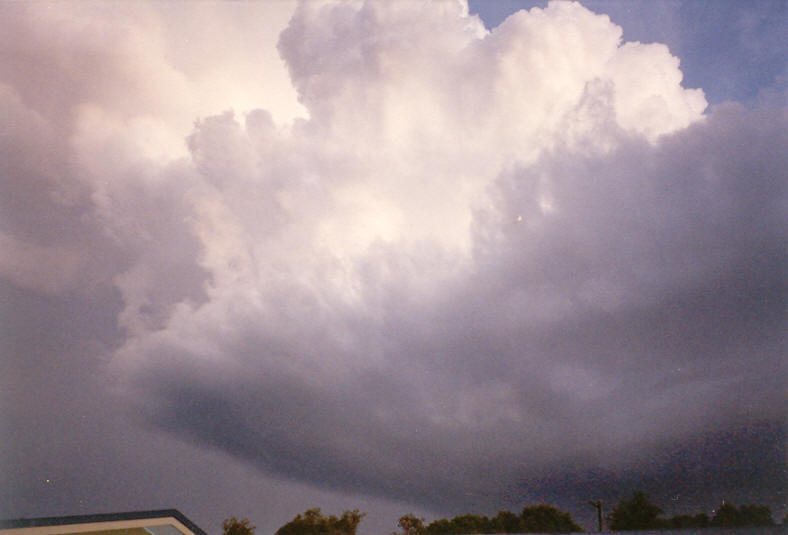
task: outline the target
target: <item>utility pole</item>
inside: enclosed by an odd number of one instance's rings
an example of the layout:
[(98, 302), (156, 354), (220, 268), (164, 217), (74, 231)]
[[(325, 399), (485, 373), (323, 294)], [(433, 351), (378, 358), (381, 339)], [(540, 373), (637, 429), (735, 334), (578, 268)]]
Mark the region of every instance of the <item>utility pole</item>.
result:
[(597, 512), (598, 522), (598, 531), (602, 533), (603, 527), (603, 520), (602, 509), (603, 503), (601, 499), (596, 501), (589, 501), (588, 504), (596, 508)]

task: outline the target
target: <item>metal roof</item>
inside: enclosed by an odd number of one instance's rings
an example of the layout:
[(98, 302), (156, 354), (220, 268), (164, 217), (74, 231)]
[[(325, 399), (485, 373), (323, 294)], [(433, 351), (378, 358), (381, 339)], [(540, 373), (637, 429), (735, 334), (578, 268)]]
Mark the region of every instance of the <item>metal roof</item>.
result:
[(176, 509), (111, 513), (52, 517), (11, 519), (5, 520), (0, 519), (0, 529), (14, 529), (34, 527), (54, 526), (78, 524), (87, 524), (101, 522), (129, 521), (162, 518), (173, 518), (185, 526), (196, 535), (207, 535), (205, 532)]

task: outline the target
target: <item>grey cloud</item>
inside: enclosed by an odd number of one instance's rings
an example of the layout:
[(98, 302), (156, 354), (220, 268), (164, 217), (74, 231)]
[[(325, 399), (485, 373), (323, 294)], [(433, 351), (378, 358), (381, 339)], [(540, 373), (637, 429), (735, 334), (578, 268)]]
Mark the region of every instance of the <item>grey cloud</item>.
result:
[[(139, 376), (151, 423), (171, 433), (229, 452), (283, 477), (454, 509), (461, 503), (492, 507), (516, 488), (525, 496), (545, 495), (550, 483), (526, 483), (576, 477), (586, 485), (593, 470), (602, 470), (602, 489), (612, 489), (622, 470), (638, 473), (662, 490), (677, 479), (675, 456), (662, 451), (698, 458), (697, 440), (756, 425), (753, 437), (732, 448), (754, 451), (753, 444), (772, 443), (781, 414), (781, 357), (784, 346), (784, 244), (783, 121), (768, 108), (751, 111), (723, 106), (704, 122), (651, 146), (635, 139), (608, 155), (568, 158), (558, 150), (535, 164), (500, 175), (500, 215), (477, 217), (477, 270), (447, 287), (440, 298), (423, 302), (392, 278), (378, 284), (383, 319), (378, 324), (331, 305), (324, 311), (307, 295), (283, 294), (283, 301), (305, 299), (304, 316), (288, 318), (297, 325), (284, 333), (261, 324), (246, 323), (232, 338), (220, 341), (218, 351), (237, 363), (226, 371), (209, 362), (195, 366), (188, 355), (153, 346), (155, 365)], [(706, 476), (717, 468), (718, 488), (743, 495), (751, 481), (742, 478), (732, 453), (722, 461), (699, 462), (696, 469)], [(543, 213), (533, 198), (533, 184), (548, 176), (553, 209)], [(755, 456), (746, 461), (758, 475), (777, 468), (775, 456)], [(781, 480), (768, 477), (750, 491), (764, 499)], [(381, 351), (383, 360), (369, 362), (352, 352)], [(340, 333), (349, 331), (361, 344), (343, 347)], [(383, 255), (377, 259), (396, 273), (395, 261)], [(336, 363), (337, 370), (323, 374), (326, 361)]]
[(221, 520), (232, 514), (253, 517), (259, 533), (270, 533), (308, 506), (322, 506), (329, 512), (358, 507), (371, 513), (364, 526), (368, 533), (386, 531), (405, 505), (354, 494), (332, 492), (278, 478), (267, 477), (248, 464), (219, 451), (169, 437), (141, 421), (140, 414), (129, 410), (128, 400), (112, 395), (117, 386), (106, 370), (106, 354), (124, 337), (115, 324), (123, 305), (118, 295), (43, 296), (3, 282), (0, 286), (3, 298), (0, 308), (4, 334), (0, 341), (0, 403), (2, 410), (0, 433), (6, 446), (0, 452), (0, 516), (7, 518), (81, 514), (125, 510), (147, 510), (170, 506), (180, 508), (209, 533), (220, 533)]

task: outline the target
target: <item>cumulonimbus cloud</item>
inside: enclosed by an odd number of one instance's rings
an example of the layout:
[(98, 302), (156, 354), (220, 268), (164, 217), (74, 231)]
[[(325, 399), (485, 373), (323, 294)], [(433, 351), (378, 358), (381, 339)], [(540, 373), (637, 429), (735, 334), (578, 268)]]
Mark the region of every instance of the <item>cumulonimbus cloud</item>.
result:
[(227, 451), (271, 473), (320, 485), (442, 505), (463, 502), (486, 504), (556, 467), (568, 473), (641, 465), (653, 449), (747, 422), (779, 419), (773, 404), (780, 396), (772, 371), (779, 360), (784, 230), (784, 117), (770, 112), (723, 106), (706, 115), (702, 90), (682, 88), (679, 62), (662, 44), (622, 43), (620, 27), (575, 3), (553, 2), (547, 8), (519, 12), (490, 32), (460, 3), (304, 2), (296, 9), (278, 45), (307, 116), (283, 125), (264, 110), (214, 115), (196, 122), (183, 154), (167, 150), (160, 118), (110, 113), (93, 102), (76, 107), (70, 144), (78, 182), (89, 191), (87, 217), (124, 250), (122, 268), (111, 274), (125, 306), (118, 319), (127, 336), (112, 356), (112, 370), (148, 422), (178, 436)]

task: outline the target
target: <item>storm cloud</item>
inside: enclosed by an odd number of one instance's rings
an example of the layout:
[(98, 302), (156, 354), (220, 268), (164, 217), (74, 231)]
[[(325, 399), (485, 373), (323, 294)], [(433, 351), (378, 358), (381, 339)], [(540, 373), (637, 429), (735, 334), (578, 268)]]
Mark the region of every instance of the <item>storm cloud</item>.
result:
[[(239, 24), (238, 54), (223, 62), (205, 46), (190, 51), (188, 23), (172, 37), (159, 27), (175, 16), (162, 6), (115, 11), (81, 3), (85, 18), (38, 4), (5, 6), (2, 12), (22, 44), (0, 61), (0, 142), (3, 187), (0, 270), (6, 294), (57, 323), (66, 346), (43, 349), (41, 367), (31, 368), (26, 356), (42, 343), (24, 306), (5, 309), (16, 336), (3, 347), (15, 388), (6, 401), (15, 423), (48, 412), (15, 401), (37, 368), (57, 384), (90, 384), (72, 403), (84, 408), (105, 397), (102, 422), (119, 413), (139, 433), (228, 456), (279, 480), (443, 512), (491, 511), (544, 500), (571, 508), (596, 494), (612, 500), (625, 489), (645, 488), (661, 496), (684, 494), (699, 505), (733, 497), (778, 505), (785, 491), (784, 393), (787, 142), (784, 92), (766, 90), (750, 107), (731, 102), (708, 107), (703, 90), (683, 87), (679, 61), (665, 45), (623, 41), (621, 27), (576, 3), (557, 2), (513, 15), (490, 31), (460, 2), (306, 2), (298, 5), (276, 43), (284, 65), (265, 55), (270, 72), (286, 67), (300, 104), (288, 100), (254, 70), (254, 33), (241, 17), (220, 19), (216, 32)], [(20, 63), (33, 50), (35, 70)], [(46, 44), (53, 30), (60, 46)]]

